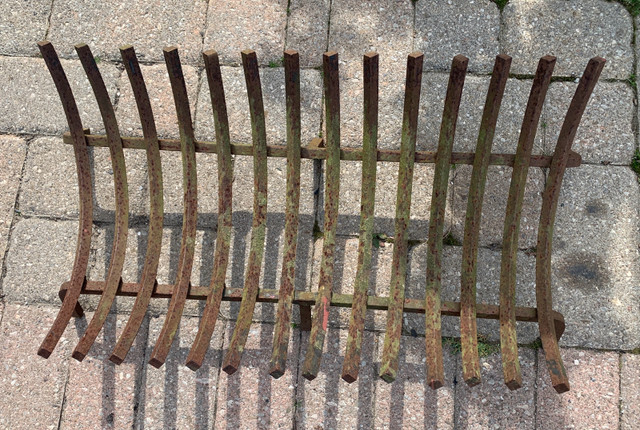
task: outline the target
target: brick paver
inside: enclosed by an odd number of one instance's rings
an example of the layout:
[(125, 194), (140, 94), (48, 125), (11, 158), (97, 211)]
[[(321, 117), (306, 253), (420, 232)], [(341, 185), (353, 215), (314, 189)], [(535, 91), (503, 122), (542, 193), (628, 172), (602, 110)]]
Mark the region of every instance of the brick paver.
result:
[(0, 250), (3, 256), (8, 242), (9, 229), (13, 220), (16, 198), (20, 184), (20, 180), (26, 152), (26, 143), (23, 139), (13, 136), (0, 136), (0, 152), (1, 156), (0, 161)]
[(48, 27), (48, 21), (51, 11), (52, 2), (48, 0), (37, 0), (28, 2), (24, 2), (19, 0), (7, 0), (0, 4), (0, 38), (0, 55), (12, 55), (33, 56), (37, 54), (38, 50), (36, 42), (45, 38)]
[(636, 354), (622, 354), (621, 359), (621, 371), (620, 375), (621, 387), (620, 428), (623, 430), (630, 430), (635, 428), (640, 420), (640, 355)]

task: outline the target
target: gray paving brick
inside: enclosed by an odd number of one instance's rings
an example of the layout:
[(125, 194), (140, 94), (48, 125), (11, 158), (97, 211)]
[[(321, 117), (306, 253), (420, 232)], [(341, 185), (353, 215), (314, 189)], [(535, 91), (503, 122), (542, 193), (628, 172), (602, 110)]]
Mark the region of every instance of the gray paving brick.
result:
[(620, 428), (624, 430), (629, 430), (635, 428), (636, 423), (640, 420), (640, 389), (638, 385), (640, 384), (640, 355), (634, 354), (622, 354), (621, 359), (621, 370), (620, 374), (621, 390), (621, 402), (620, 413), (621, 417), (620, 424)]
[(44, 39), (48, 26), (48, 21), (51, 11), (51, 2), (47, 0), (38, 0), (30, 2), (24, 2), (17, 0), (6, 0), (0, 6), (0, 15), (2, 18), (0, 21), (0, 54), (7, 55), (23, 55), (32, 56), (36, 54), (38, 50), (36, 43), (40, 40)]
[(26, 143), (23, 139), (13, 136), (0, 136), (0, 225), (0, 250), (4, 256), (9, 237), (9, 229), (14, 216), (15, 203), (20, 184), (20, 178), (23, 168), (26, 151)]
[[(0, 81), (11, 84), (0, 87), (0, 98), (10, 102), (0, 105), (0, 131), (12, 133), (28, 133), (61, 134), (68, 129), (61, 102), (49, 73), (43, 60), (35, 58), (7, 57), (0, 57)], [(104, 130), (98, 107), (85, 74), (79, 61), (71, 61), (61, 60), (62, 65), (65, 70), (77, 103), (84, 127), (88, 127), (97, 132)], [(100, 64), (99, 66), (109, 93), (113, 101), (115, 97), (115, 85), (120, 73), (114, 65)]]
[(225, 64), (241, 64), (240, 51), (247, 49), (252, 49), (256, 51), (259, 63), (266, 66), (271, 62), (279, 62), (282, 57), (285, 44), (285, 35), (287, 16), (287, 0), (271, 0), (255, 3), (239, 3), (229, 0), (224, 0), (210, 4), (207, 16), (207, 28), (204, 38), (205, 49), (215, 49), (220, 55), (221, 62)]
[(479, 0), (473, 1), (456, 0), (447, 2), (416, 2), (415, 25), (415, 48), (427, 54), (425, 66), (427, 70), (448, 70), (452, 58), (459, 53), (469, 58), (469, 70), (476, 72), (491, 72), (494, 58), (499, 52), (500, 16), (498, 9), (494, 3), (488, 0)]
[(117, 47), (127, 44), (133, 45), (141, 59), (147, 61), (163, 61), (162, 49), (169, 45), (178, 45), (182, 60), (191, 63), (199, 61), (205, 27), (205, 18), (207, 10), (207, 2), (181, 0), (170, 4), (152, 3), (139, 0), (115, 4), (98, 1), (65, 0), (54, 3), (48, 36), (51, 41), (57, 45), (61, 53), (66, 56), (74, 56), (73, 45), (82, 42), (87, 43), (92, 49), (93, 54), (109, 60), (122, 61)]
[(632, 18), (619, 2), (605, 2), (597, 0), (576, 1), (512, 0), (506, 6), (503, 13), (503, 51), (514, 57), (512, 69), (513, 73), (534, 74), (537, 61), (542, 55), (554, 55), (559, 58), (555, 70), (555, 75), (568, 76), (580, 76), (590, 58), (596, 56), (603, 57), (608, 60), (601, 77), (627, 79), (632, 72), (632, 47), (633, 27)]
[(288, 13), (288, 19), (286, 41), (287, 48), (297, 50), (300, 55), (300, 63), (302, 67), (318, 67), (322, 65), (322, 54), (326, 51), (327, 45), (327, 32), (329, 20), (330, 0), (314, 0), (310, 1), (302, 0), (293, 0), (289, 2)]

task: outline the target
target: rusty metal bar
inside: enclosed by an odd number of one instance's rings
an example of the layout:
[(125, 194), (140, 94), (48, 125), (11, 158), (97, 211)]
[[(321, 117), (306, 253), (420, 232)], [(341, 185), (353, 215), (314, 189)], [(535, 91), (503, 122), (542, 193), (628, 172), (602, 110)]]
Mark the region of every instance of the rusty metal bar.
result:
[[(318, 159), (322, 160), (327, 158), (327, 148), (314, 146), (310, 144), (301, 148), (301, 159)], [(345, 147), (340, 149), (340, 159), (347, 161), (363, 161), (363, 148), (355, 148)], [(489, 165), (514, 166), (515, 154), (502, 154), (496, 153), (490, 155)], [(377, 161), (394, 162), (400, 162), (400, 150), (377, 149)], [(463, 165), (469, 165), (473, 164), (475, 153), (468, 153), (452, 152), (450, 164)], [(532, 155), (530, 161), (530, 167), (551, 167), (552, 156), (542, 155)], [(415, 163), (435, 163), (436, 157), (436, 152), (430, 151), (415, 151)], [(145, 149), (144, 139), (136, 137), (122, 138), (124, 149)], [(231, 143), (231, 153), (235, 155), (253, 155), (253, 146), (249, 144)], [(283, 145), (267, 145), (267, 157), (274, 157), (287, 158), (287, 148)], [(216, 143), (207, 141), (195, 141), (196, 152), (203, 153), (217, 153)], [(85, 138), (87, 146), (102, 147), (108, 147), (106, 137), (98, 135), (87, 135)], [(180, 146), (179, 140), (171, 139), (159, 139), (160, 149), (168, 151), (180, 151)], [(577, 167), (581, 165), (581, 156), (575, 152), (570, 152), (566, 167)], [(67, 144), (72, 144), (73, 140), (69, 134), (65, 133), (62, 140)]]
[(371, 52), (364, 55), (363, 62), (363, 82), (364, 88), (363, 111), (363, 151), (361, 193), (361, 214), (358, 253), (358, 263), (354, 286), (354, 299), (352, 308), (342, 373), (342, 379), (350, 383), (354, 382), (358, 377), (365, 318), (366, 314), (367, 293), (371, 276), (372, 245), (374, 222), (374, 206), (375, 202), (378, 120), (378, 90), (379, 84), (378, 69), (379, 57), (377, 53)]
[(513, 169), (505, 217), (501, 266), (500, 289), (500, 322), (501, 350), (503, 370), (505, 384), (511, 389), (519, 388), (521, 378), (518, 354), (515, 311), (516, 303), (516, 267), (520, 224), (530, 158), (541, 113), (553, 70), (557, 58), (550, 56), (545, 56), (540, 59), (525, 112), (516, 153), (516, 158)]
[(496, 58), (481, 121), (476, 149), (476, 155), (472, 170), (467, 204), (462, 255), (461, 284), (461, 298), (462, 310), (460, 319), (463, 369), (463, 376), (468, 385), (473, 386), (481, 382), (477, 344), (476, 305), (476, 280), (478, 244), (483, 200), (491, 150), (500, 107), (509, 73), (511, 57), (499, 54)]
[(78, 303), (78, 299), (85, 283), (91, 244), (93, 210), (92, 205), (90, 162), (82, 124), (77, 106), (67, 78), (53, 45), (47, 41), (38, 42), (39, 49), (51, 75), (61, 100), (70, 131), (70, 140), (73, 145), (79, 193), (79, 224), (75, 257), (71, 277), (71, 281), (67, 289), (59, 291), (62, 297), (62, 304), (54, 322), (38, 350), (38, 355), (48, 358), (57, 344), (72, 316), (82, 314), (82, 309)]
[(398, 360), (402, 331), (402, 321), (408, 258), (408, 239), (416, 139), (424, 55), (420, 52), (414, 52), (408, 56), (407, 65), (401, 147), (401, 158), (399, 164), (396, 205), (394, 243), (392, 259), (390, 290), (391, 301), (387, 317), (387, 322), (380, 373), (380, 377), (387, 382), (393, 382), (396, 377), (398, 366)]
[(215, 127), (217, 145), (218, 189), (218, 220), (213, 270), (210, 288), (197, 335), (187, 358), (186, 366), (195, 371), (202, 366), (218, 317), (222, 295), (224, 290), (231, 243), (232, 223), (232, 204), (233, 162), (231, 157), (229, 124), (225, 96), (218, 55), (216, 51), (210, 50), (203, 53), (205, 67), (209, 88)]
[[(431, 201), (428, 246), (427, 269), (429, 274), (434, 277), (431, 285), (440, 280), (442, 245), (442, 239), (444, 228), (447, 191), (449, 182), (450, 162), (460, 105), (469, 58), (459, 55), (453, 58), (443, 111), (435, 169)], [(444, 374), (437, 369), (442, 368), (442, 350), (440, 337), (440, 320), (433, 315), (439, 306), (439, 285), (436, 285), (437, 290), (432, 292), (432, 295), (426, 294), (429, 301), (425, 301), (425, 306), (431, 306), (431, 313), (426, 313), (426, 318), (431, 324), (427, 323), (427, 327), (432, 327), (431, 337), (425, 337), (427, 355), (428, 383), (434, 390), (443, 385)], [(437, 335), (438, 339), (433, 338)]]
[(279, 378), (285, 372), (289, 339), (293, 292), (295, 284), (296, 255), (299, 217), (300, 183), (300, 175), (301, 159), (300, 155), (301, 139), (300, 79), (299, 53), (288, 49), (284, 54), (286, 105), (287, 117), (287, 175), (285, 221), (285, 231), (283, 251), (283, 260), (280, 291), (280, 298), (277, 308), (274, 332), (273, 347), (269, 373), (275, 378)]
[(551, 270), (551, 254), (553, 229), (561, 185), (569, 154), (581, 119), (589, 99), (606, 61), (600, 57), (594, 57), (589, 62), (581, 78), (569, 108), (559, 135), (546, 185), (544, 192), (539, 226), (536, 257), (536, 297), (539, 316), (539, 328), (547, 365), (553, 386), (558, 393), (569, 391), (569, 383), (560, 353), (552, 317)]
[(71, 355), (78, 361), (82, 361), (89, 351), (92, 345), (102, 328), (110, 310), (119, 285), (122, 281), (121, 277), (125, 258), (127, 242), (129, 207), (127, 179), (124, 155), (117, 122), (112, 104), (102, 77), (89, 47), (84, 44), (78, 44), (75, 48), (92, 88), (98, 104), (108, 139), (114, 179), (115, 199), (115, 228), (114, 239), (107, 277), (107, 287), (99, 302), (95, 312), (84, 334)]
[(315, 379), (319, 370), (328, 322), (333, 282), (334, 256), (339, 203), (340, 175), (340, 111), (338, 54), (332, 51), (323, 54), (323, 66), (326, 130), (327, 139), (326, 143), (327, 157), (325, 165), (326, 170), (324, 234), (319, 280), (318, 293), (308, 345), (302, 371), (303, 376), (309, 380)]
[(197, 217), (197, 180), (193, 125), (185, 82), (177, 47), (166, 47), (163, 51), (175, 103), (181, 142), (184, 196), (183, 201), (183, 222), (181, 243), (176, 282), (171, 299), (167, 316), (151, 356), (149, 363), (157, 369), (162, 366), (166, 359), (178, 329), (190, 283), (194, 257)]
[(164, 212), (163, 188), (160, 153), (156, 127), (148, 94), (141, 70), (133, 46), (124, 46), (120, 50), (124, 66), (131, 84), (141, 122), (146, 145), (149, 180), (149, 188), (150, 208), (148, 238), (145, 259), (140, 283), (142, 287), (134, 305), (129, 319), (115, 347), (110, 359), (114, 363), (121, 364), (129, 351), (144, 319), (156, 281), (157, 272), (162, 242), (162, 232)]
[(250, 110), (254, 151), (254, 201), (253, 206), (254, 214), (253, 218), (250, 249), (242, 300), (236, 323), (228, 350), (223, 362), (223, 370), (229, 374), (233, 374), (238, 369), (249, 331), (258, 294), (266, 231), (267, 203), (267, 162), (265, 117), (259, 71), (256, 53), (251, 50), (244, 50), (242, 54), (242, 58)]

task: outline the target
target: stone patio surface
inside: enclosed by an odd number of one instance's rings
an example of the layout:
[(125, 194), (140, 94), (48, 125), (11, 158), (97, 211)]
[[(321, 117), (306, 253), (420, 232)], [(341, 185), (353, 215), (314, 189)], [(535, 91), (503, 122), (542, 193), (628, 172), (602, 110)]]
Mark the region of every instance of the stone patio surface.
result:
[[(632, 165), (638, 150), (638, 37), (640, 0), (379, 0), (259, 0), (87, 1), (2, 0), (0, 12), (0, 429), (270, 429), (640, 429), (640, 186)], [(71, 275), (78, 226), (78, 196), (73, 150), (60, 139), (68, 127), (56, 90), (35, 43), (44, 39), (53, 41), (69, 79), (85, 128), (104, 133), (99, 110), (73, 46), (84, 41), (92, 50), (114, 106), (122, 135), (138, 136), (142, 133), (134, 98), (117, 48), (128, 43), (136, 46), (161, 138), (178, 138), (177, 118), (161, 48), (172, 44), (179, 47), (197, 139), (215, 139), (210, 97), (201, 52), (212, 48), (219, 52), (227, 98), (232, 142), (251, 143), (251, 128), (240, 51), (249, 48), (258, 52), (269, 145), (286, 142), (283, 49), (300, 51), (303, 143), (324, 134), (322, 52), (337, 50), (340, 61), (342, 147), (362, 146), (362, 54), (374, 50), (380, 54), (379, 148), (400, 148), (406, 59), (413, 50), (425, 52), (416, 148), (435, 151), (451, 59), (458, 53), (470, 58), (453, 151), (473, 151), (495, 56), (502, 53), (514, 57), (494, 141), (493, 152), (514, 152), (538, 57), (549, 54), (558, 58), (534, 144), (534, 154), (552, 154), (569, 102), (588, 59), (597, 55), (608, 60), (584, 115), (573, 148), (582, 155), (583, 165), (566, 172), (557, 212), (552, 263), (554, 307), (566, 317), (566, 331), (560, 343), (572, 390), (559, 396), (551, 386), (535, 323), (517, 323), (523, 388), (512, 392), (503, 384), (498, 321), (480, 321), (482, 385), (471, 388), (463, 383), (458, 318), (443, 317), (445, 386), (435, 392), (426, 385), (425, 317), (405, 313), (398, 379), (390, 385), (379, 378), (387, 313), (368, 311), (359, 378), (352, 385), (340, 380), (350, 309), (332, 309), (319, 376), (310, 383), (301, 374), (309, 333), (299, 330), (299, 313), (295, 308), (285, 376), (275, 380), (268, 375), (276, 307), (258, 303), (239, 371), (231, 377), (220, 369), (235, 326), (239, 305), (224, 303), (203, 366), (195, 373), (183, 365), (196, 334), (204, 303), (188, 301), (170, 356), (160, 370), (147, 364), (166, 315), (168, 299), (154, 299), (126, 362), (116, 367), (108, 359), (132, 308), (133, 299), (118, 297), (90, 353), (81, 364), (70, 355), (93, 314), (99, 298), (81, 297), (87, 316), (72, 320), (48, 361), (35, 354), (59, 309), (58, 289)], [(302, 170), (296, 289), (312, 291), (318, 288), (324, 211), (324, 163), (304, 160)], [(479, 302), (497, 304), (504, 212), (512, 169), (491, 166), (482, 213), (477, 288)], [(342, 162), (334, 292), (352, 293), (357, 266), (361, 173), (359, 162)], [(107, 274), (114, 232), (113, 170), (107, 149), (91, 150), (95, 221), (88, 278), (102, 281)], [(458, 165), (451, 173), (446, 208), (442, 300), (460, 301), (461, 253), (471, 167)], [(210, 284), (217, 229), (217, 170), (215, 154), (197, 154), (199, 222), (192, 285)], [(148, 173), (144, 152), (126, 151), (131, 219), (123, 281), (139, 282), (147, 243)], [(532, 168), (527, 180), (517, 266), (517, 304), (535, 307), (535, 250), (542, 192), (548, 169)], [(424, 164), (415, 168), (412, 198), (407, 297), (424, 298), (426, 244), (434, 169)], [(226, 287), (242, 288), (250, 241), (253, 179), (251, 158), (236, 156), (234, 163), (234, 227)], [(175, 283), (182, 223), (182, 173), (179, 153), (162, 153), (166, 213), (158, 282)], [(270, 158), (267, 251), (261, 274), (261, 288), (280, 288), (287, 162)], [(378, 163), (375, 233), (393, 237), (397, 163)], [(393, 243), (382, 242), (374, 251), (370, 294), (389, 295)]]

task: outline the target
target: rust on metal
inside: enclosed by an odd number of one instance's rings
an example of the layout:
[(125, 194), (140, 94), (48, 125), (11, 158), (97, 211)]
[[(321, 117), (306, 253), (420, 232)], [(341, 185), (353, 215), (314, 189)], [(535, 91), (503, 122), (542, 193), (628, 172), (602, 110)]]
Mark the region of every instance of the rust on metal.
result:
[(516, 304), (516, 269), (519, 233), (521, 217), (530, 158), (542, 109), (556, 60), (554, 56), (545, 56), (540, 59), (532, 86), (521, 129), (510, 186), (505, 216), (501, 266), (500, 289), (500, 333), (503, 370), (505, 384), (511, 389), (519, 388), (522, 377), (520, 373), (517, 342), (515, 310)]
[(379, 83), (378, 70), (379, 57), (377, 53), (373, 52), (364, 55), (363, 62), (363, 85), (364, 89), (363, 110), (363, 149), (361, 193), (361, 213), (359, 237), (357, 269), (354, 285), (354, 295), (342, 373), (342, 379), (350, 383), (355, 381), (358, 377), (366, 312), (367, 292), (371, 276), (373, 231), (374, 225), (374, 213), (377, 161), (378, 103), (378, 87)]
[(283, 259), (279, 302), (277, 308), (274, 332), (273, 347), (269, 373), (276, 379), (284, 374), (286, 365), (292, 307), (293, 292), (295, 285), (295, 277), (297, 242), (299, 217), (300, 183), (300, 175), (301, 159), (300, 155), (301, 137), (300, 80), (299, 53), (288, 49), (284, 54), (285, 82), (287, 122), (287, 173), (285, 223), (285, 230), (283, 250)]
[(496, 58), (479, 130), (475, 158), (471, 175), (466, 212), (462, 256), (461, 283), (461, 296), (462, 312), (460, 320), (463, 370), (463, 377), (470, 386), (476, 385), (481, 380), (477, 345), (476, 302), (477, 258), (483, 200), (491, 150), (500, 107), (509, 73), (511, 57), (499, 54)]
[(142, 73), (133, 46), (124, 46), (120, 50), (124, 66), (131, 84), (141, 123), (145, 141), (149, 180), (150, 213), (147, 246), (141, 280), (142, 287), (131, 312), (129, 319), (118, 341), (110, 358), (112, 362), (119, 364), (123, 362), (133, 343), (146, 314), (156, 280), (157, 272), (161, 249), (164, 212), (163, 189), (160, 152), (156, 127), (148, 94)]
[(440, 300), (441, 258), (443, 242), (442, 238), (444, 229), (446, 200), (449, 178), (451, 153), (453, 147), (460, 103), (469, 59), (459, 54), (453, 59), (443, 111), (434, 176), (433, 189), (431, 198), (430, 219), (428, 238), (427, 273), (427, 287), (425, 305), (429, 310), (425, 315), (426, 326), (429, 331), (425, 337), (427, 356), (427, 380), (431, 388), (436, 389), (443, 385), (444, 375), (442, 361), (442, 348), (440, 334)]
[(245, 283), (239, 312), (229, 347), (223, 362), (223, 370), (229, 374), (233, 374), (238, 369), (251, 324), (259, 287), (261, 269), (264, 252), (266, 229), (267, 203), (267, 153), (265, 116), (258, 64), (256, 53), (251, 50), (246, 50), (241, 52), (249, 103), (249, 107), (252, 127), (254, 171), (254, 188), (253, 217), (250, 249), (245, 278)]
[(544, 192), (538, 232), (536, 259), (536, 298), (539, 315), (539, 325), (540, 335), (545, 354), (545, 358), (553, 386), (558, 393), (566, 392), (570, 388), (568, 378), (561, 358), (552, 316), (551, 271), (551, 253), (554, 221), (560, 192), (561, 185), (569, 154), (581, 119), (589, 99), (597, 82), (606, 61), (600, 57), (594, 57), (588, 63), (577, 87), (562, 126), (555, 149)]
[(107, 278), (107, 286), (104, 293), (101, 297), (93, 317), (79, 342), (72, 353), (73, 358), (82, 361), (87, 354), (105, 322), (114, 300), (119, 286), (122, 281), (122, 272), (124, 265), (127, 242), (129, 207), (128, 190), (125, 161), (118, 125), (112, 103), (101, 75), (93, 56), (88, 46), (84, 44), (78, 44), (75, 48), (95, 95), (106, 131), (113, 171), (115, 195), (115, 215), (114, 238)]
[(182, 315), (190, 283), (194, 257), (197, 219), (197, 180), (193, 125), (185, 82), (177, 47), (167, 47), (163, 51), (175, 103), (181, 142), (184, 198), (183, 199), (183, 222), (181, 243), (176, 282), (169, 306), (167, 316), (151, 356), (149, 363), (153, 366), (159, 368), (165, 361), (177, 332)]
[(325, 166), (326, 172), (325, 199), (324, 232), (317, 298), (307, 349), (302, 371), (303, 376), (309, 380), (315, 379), (319, 370), (328, 321), (333, 282), (334, 258), (339, 203), (340, 173), (340, 111), (338, 54), (334, 52), (323, 53), (323, 66), (326, 130), (326, 146), (327, 156)]
[(395, 226), (390, 285), (390, 304), (387, 316), (387, 321), (380, 373), (380, 377), (387, 382), (391, 382), (395, 380), (398, 368), (398, 360), (402, 331), (403, 309), (408, 259), (408, 247), (411, 199), (417, 130), (418, 114), (420, 98), (424, 55), (420, 52), (414, 52), (408, 56), (407, 67), (401, 145), (401, 157), (399, 163), (396, 204)]

